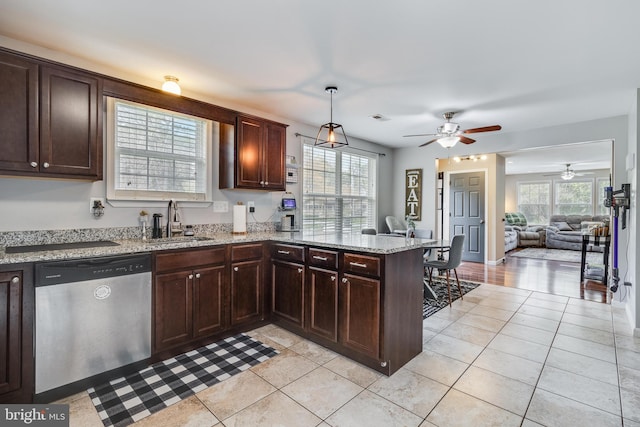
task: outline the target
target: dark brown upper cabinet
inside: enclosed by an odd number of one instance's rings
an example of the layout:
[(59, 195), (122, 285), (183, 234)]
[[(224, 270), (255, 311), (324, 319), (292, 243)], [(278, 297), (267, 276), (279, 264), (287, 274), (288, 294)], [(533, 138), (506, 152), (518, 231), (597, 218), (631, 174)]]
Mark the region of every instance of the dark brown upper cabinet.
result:
[(0, 175), (29, 176), (102, 180), (102, 80), (98, 76), (71, 68), (50, 66), (36, 60), (16, 54), (0, 51)]
[(285, 191), (285, 179), (286, 125), (268, 121), (253, 117), (238, 115), (236, 123), (235, 132), (230, 132), (228, 126), (222, 125), (221, 130), (220, 151), (219, 186), (222, 190), (230, 188), (275, 191)]

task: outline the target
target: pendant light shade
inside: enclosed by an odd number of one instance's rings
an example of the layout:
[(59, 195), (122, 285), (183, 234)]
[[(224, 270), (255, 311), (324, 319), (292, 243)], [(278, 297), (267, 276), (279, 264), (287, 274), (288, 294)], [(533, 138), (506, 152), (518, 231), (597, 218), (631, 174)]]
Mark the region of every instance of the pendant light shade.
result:
[(321, 146), (326, 145), (331, 148), (335, 148), (348, 145), (348, 140), (342, 125), (333, 122), (332, 113), (333, 109), (332, 102), (333, 94), (337, 92), (337, 87), (333, 86), (325, 87), (326, 92), (330, 93), (331, 97), (331, 103), (330, 122), (323, 124), (320, 128), (314, 146)]

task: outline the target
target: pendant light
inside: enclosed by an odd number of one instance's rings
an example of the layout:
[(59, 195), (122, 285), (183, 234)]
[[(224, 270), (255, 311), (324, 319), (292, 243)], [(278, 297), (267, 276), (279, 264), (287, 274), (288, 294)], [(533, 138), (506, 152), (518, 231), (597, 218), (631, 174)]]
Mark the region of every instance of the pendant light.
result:
[[(333, 95), (338, 89), (334, 86), (327, 86), (324, 91), (330, 93), (331, 99), (331, 104), (330, 121), (320, 127), (314, 146), (319, 146), (326, 145), (331, 148), (335, 148), (348, 145), (348, 141), (342, 125), (333, 122), (332, 112), (333, 114), (333, 102), (332, 104)], [(340, 139), (337, 137), (341, 135)]]

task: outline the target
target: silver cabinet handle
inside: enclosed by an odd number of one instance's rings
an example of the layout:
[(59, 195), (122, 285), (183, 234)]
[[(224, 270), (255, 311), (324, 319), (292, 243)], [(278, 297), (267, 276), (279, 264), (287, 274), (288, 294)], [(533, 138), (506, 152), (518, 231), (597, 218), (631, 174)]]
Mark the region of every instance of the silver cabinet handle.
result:
[(268, 181), (265, 181), (264, 185), (267, 186), (269, 185)]
[(44, 168), (49, 168), (50, 164), (48, 162), (44, 162), (43, 165)]
[(281, 254), (289, 255), (290, 253), (290, 251), (278, 250), (278, 253)]
[(201, 274), (200, 273), (196, 273), (195, 277), (198, 278), (202, 277), (201, 276)]
[(331, 281), (335, 281), (336, 277), (337, 276), (334, 275), (330, 276)]
[(35, 162), (36, 161), (30, 163), (31, 168), (32, 167), (35, 168), (39, 165)]
[(237, 272), (239, 269), (238, 267), (234, 267), (233, 270)]
[(362, 268), (366, 268), (367, 266), (366, 264), (354, 262), (350, 262), (350, 265), (353, 266)]
[(302, 268), (298, 268), (298, 273), (302, 273), (303, 271), (303, 269)]
[(260, 181), (260, 185), (264, 186), (265, 184), (265, 182), (264, 181)]
[(323, 257), (314, 255), (313, 258), (314, 259), (320, 260), (323, 261), (327, 261), (328, 259), (327, 257)]
[(347, 283), (348, 281), (348, 279), (344, 278), (342, 278), (342, 283)]
[(12, 283), (16, 284), (20, 282), (20, 278), (18, 276), (14, 276), (11, 280)]
[(188, 278), (191, 279), (193, 279), (193, 274), (189, 274)]

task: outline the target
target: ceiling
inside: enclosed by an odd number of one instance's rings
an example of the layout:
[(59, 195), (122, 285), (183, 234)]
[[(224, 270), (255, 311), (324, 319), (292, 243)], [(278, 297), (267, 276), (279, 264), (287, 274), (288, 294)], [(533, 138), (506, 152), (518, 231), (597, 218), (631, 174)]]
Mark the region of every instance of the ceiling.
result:
[[(505, 133), (628, 114), (640, 81), (640, 55), (635, 54), (640, 36), (640, 2), (633, 0), (596, 1), (570, 0), (541, 0), (534, 2), (448, 0), (376, 2), (365, 0), (336, 1), (262, 0), (171, 1), (161, 0), (59, 1), (54, 5), (35, 0), (1, 0), (0, 5), (0, 35), (69, 54), (162, 84), (164, 74), (178, 76), (185, 94), (195, 97), (199, 94), (314, 126), (329, 122), (329, 96), (323, 89), (328, 85), (338, 85), (339, 91), (334, 97), (334, 121), (343, 124), (347, 134), (392, 147), (418, 146), (427, 138), (402, 138), (404, 134), (431, 133), (441, 124), (443, 111), (460, 111), (454, 120), (464, 128), (501, 124)], [(492, 134), (476, 134), (478, 143)], [(387, 120), (371, 119), (379, 113)]]

